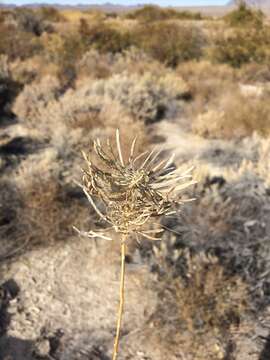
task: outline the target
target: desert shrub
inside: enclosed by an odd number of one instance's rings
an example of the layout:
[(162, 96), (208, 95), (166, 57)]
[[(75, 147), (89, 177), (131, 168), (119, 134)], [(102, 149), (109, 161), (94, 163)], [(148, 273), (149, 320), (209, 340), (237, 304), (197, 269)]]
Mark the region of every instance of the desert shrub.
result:
[(106, 13), (106, 17), (110, 19), (111, 17), (111, 19), (115, 19), (118, 18), (119, 14), (118, 16), (117, 12), (112, 12), (114, 11)]
[(59, 54), (57, 64), (59, 68), (59, 76), (63, 83), (73, 81), (76, 75), (76, 71), (75, 68), (76, 60), (82, 56), (84, 49), (78, 35), (76, 33), (74, 34), (65, 36), (64, 39), (62, 50)]
[(48, 59), (48, 61), (54, 64), (58, 67), (58, 75), (63, 84), (68, 83), (73, 81), (76, 75), (76, 63), (81, 57), (84, 52), (84, 47), (77, 32), (72, 33), (62, 36), (58, 34), (51, 34), (47, 36), (43, 37), (42, 41), (44, 49), (44, 57)]
[(128, 48), (132, 45), (130, 34), (126, 32), (121, 32), (107, 25), (103, 22), (99, 22), (91, 26), (87, 22), (85, 19), (81, 19), (80, 24), (79, 32), (83, 43), (86, 48), (92, 47), (102, 53), (110, 52), (115, 53), (121, 52)]
[(172, 18), (178, 19), (181, 20), (203, 20), (204, 18), (204, 17), (200, 12), (182, 11), (176, 11), (172, 9), (171, 9), (167, 11), (173, 15)]
[(171, 78), (167, 78), (167, 83), (165, 78), (162, 79), (156, 76), (152, 76), (151, 73), (147, 73), (143, 76), (123, 74), (113, 76), (109, 79), (96, 81), (91, 86), (87, 85), (81, 88), (79, 91), (83, 97), (91, 95), (101, 99), (98, 101), (102, 102), (104, 98), (110, 99), (119, 103), (136, 118), (140, 119), (148, 123), (154, 122), (162, 119), (165, 115), (167, 111), (174, 107), (175, 100), (180, 97), (181, 93), (186, 91), (186, 84), (179, 78), (170, 89)]
[[(149, 147), (149, 139), (147, 133), (146, 133), (144, 124), (142, 122), (132, 118), (122, 106), (116, 102), (114, 102), (109, 100), (104, 103), (102, 108), (99, 114), (99, 121), (95, 128), (92, 129), (91, 137), (99, 136), (102, 141), (109, 137), (112, 145), (115, 146), (115, 129), (118, 128), (121, 134), (121, 140), (123, 155), (123, 159), (128, 159), (130, 152), (130, 145), (134, 138), (134, 134), (137, 134), (138, 142), (136, 148), (136, 152), (140, 153)], [(99, 162), (101, 160), (95, 155), (93, 150), (93, 158)]]
[(203, 52), (204, 38), (201, 31), (197, 27), (189, 25), (187, 26), (182, 25), (180, 26), (172, 23), (162, 22), (156, 22), (154, 23), (146, 24), (139, 26), (135, 32), (135, 35), (137, 46), (141, 48), (152, 57), (169, 66), (175, 67), (181, 62), (200, 58)]
[(153, 331), (163, 346), (168, 347), (181, 344), (182, 354), (198, 360), (208, 359), (227, 359), (228, 344), (232, 341), (234, 331), (241, 328), (242, 332), (245, 327), (244, 314), (248, 311), (247, 296), (247, 287), (239, 276), (228, 276), (218, 259), (202, 252), (195, 255), (176, 248), (167, 250), (165, 244), (155, 249), (156, 267), (158, 274), (158, 282), (157, 286), (159, 290), (157, 308), (150, 321), (156, 325)]
[(42, 19), (47, 21), (54, 22), (62, 22), (66, 20), (64, 16), (61, 14), (59, 10), (52, 6), (42, 6), (39, 10), (38, 12)]
[(142, 75), (148, 72), (154, 73), (159, 75), (167, 71), (167, 68), (158, 61), (153, 59), (142, 50), (134, 46), (120, 54), (115, 57), (115, 61), (113, 65), (113, 73), (122, 73), (127, 72), (131, 74), (136, 73)]
[(123, 74), (115, 75), (106, 79), (95, 80), (87, 78), (83, 79), (80, 83), (80, 87), (75, 89), (69, 89), (65, 94), (61, 96), (61, 85), (57, 79), (49, 76), (25, 86), (24, 89), (17, 98), (14, 104), (13, 109), (14, 113), (23, 121), (31, 127), (36, 127), (41, 126), (45, 132), (47, 122), (46, 118), (54, 119), (53, 123), (62, 122), (67, 123), (69, 127), (75, 127), (92, 128), (99, 125), (100, 119), (98, 115), (108, 101), (112, 101), (119, 104), (130, 114), (135, 118), (148, 122), (152, 122), (162, 119), (166, 114), (177, 110), (178, 106), (178, 101), (188, 90), (187, 86), (180, 76), (175, 76), (172, 72), (168, 71), (161, 76), (153, 75), (149, 73), (144, 74), (144, 76)]
[(264, 83), (266, 84), (270, 82), (270, 68), (269, 64), (248, 63), (248, 64), (243, 65), (237, 74), (237, 78), (242, 82), (253, 83)]
[(250, 7), (243, 1), (241, 1), (237, 9), (234, 10), (227, 14), (224, 18), (227, 23), (231, 26), (253, 26), (260, 27), (263, 25), (264, 15), (262, 11)]
[(270, 119), (269, 114), (270, 108), (266, 97), (250, 97), (248, 98), (239, 92), (235, 91), (230, 94), (224, 94), (219, 100), (215, 107), (210, 108), (207, 112), (203, 113), (197, 117), (193, 124), (193, 131), (196, 133), (206, 137), (215, 138), (226, 138), (248, 136), (255, 132), (267, 137), (270, 133)]
[(151, 5), (147, 5), (135, 11), (134, 11), (127, 14), (126, 17), (129, 19), (136, 19), (145, 22), (158, 21), (166, 19), (168, 19), (166, 12), (161, 8), (157, 6)]
[(51, 68), (47, 63), (45, 65), (45, 59), (42, 58), (38, 56), (34, 56), (34, 57), (23, 60), (17, 59), (16, 60), (12, 62), (12, 65), (11, 70), (12, 76), (15, 80), (23, 85), (28, 84), (35, 80), (35, 79), (39, 77), (39, 78), (43, 77), (45, 70), (45, 75), (49, 73), (46, 71), (53, 73), (52, 69)]
[(125, 17), (129, 19), (134, 19), (139, 20), (139, 21), (148, 23), (149, 22), (167, 20), (172, 19), (195, 20), (200, 20), (202, 19), (202, 15), (198, 12), (195, 13), (187, 11), (179, 11), (172, 9), (164, 9), (157, 6), (151, 5), (147, 5), (137, 10), (131, 12), (126, 15)]
[[(108, 137), (114, 142), (115, 138), (115, 129), (118, 128), (123, 135), (123, 153), (125, 157), (130, 149), (130, 143), (133, 139), (134, 133), (138, 134), (139, 138), (138, 145), (142, 151), (147, 143), (147, 137), (145, 133), (144, 125), (142, 122), (134, 120), (119, 103), (103, 99), (102, 103), (94, 97), (84, 97), (73, 91), (69, 91), (58, 101), (52, 102), (43, 112), (42, 120), (43, 124), (47, 122), (46, 132), (51, 144), (57, 151), (59, 157), (70, 163), (75, 158), (74, 166), (79, 166), (80, 162), (78, 158), (78, 153), (82, 150), (87, 150), (92, 139), (97, 136), (101, 139)], [(40, 127), (40, 133), (44, 136), (45, 125)], [(71, 172), (71, 177), (74, 177), (74, 173), (79, 174), (79, 172)], [(69, 172), (73, 165), (69, 165)], [(93, 160), (96, 154), (93, 152)]]
[(77, 62), (76, 67), (76, 73), (78, 79), (82, 79), (86, 77), (92, 77), (97, 79), (108, 78), (112, 73), (112, 67), (115, 61), (114, 57), (110, 53), (100, 54), (96, 49), (92, 49), (83, 54), (82, 58)]
[(29, 32), (37, 36), (39, 36), (45, 31), (49, 32), (53, 31), (52, 27), (47, 23), (43, 21), (41, 17), (38, 14), (38, 13), (28, 8), (16, 8), (13, 12), (15, 22), (16, 22), (18, 30), (21, 31)]
[[(269, 141), (256, 135), (242, 140), (237, 139), (229, 144), (221, 141), (211, 142), (208, 147), (200, 156), (198, 160), (199, 167), (207, 167), (206, 176), (200, 177), (200, 181), (195, 194), (199, 194), (198, 200), (183, 210), (183, 217), (170, 222), (170, 227), (179, 233), (177, 237), (178, 247), (187, 247), (197, 252), (199, 248), (218, 256), (224, 267), (227, 274), (238, 274), (255, 289), (258, 285), (257, 292), (251, 295), (258, 300), (264, 298), (263, 283), (269, 281), (269, 277), (265, 278), (261, 283), (259, 279), (264, 274), (270, 254), (263, 243), (263, 239), (267, 238), (268, 230), (263, 224), (269, 216), (267, 205), (269, 197), (268, 193), (269, 179), (268, 173), (269, 169)], [(198, 167), (196, 173), (202, 172)]]
[[(158, 61), (153, 59), (140, 49), (132, 46), (131, 48), (120, 53), (115, 54), (107, 53), (101, 54), (96, 50), (92, 49), (86, 52), (76, 65), (77, 79), (83, 82), (84, 77), (94, 78), (98, 79), (107, 78), (115, 74), (128, 73), (132, 75), (136, 74), (143, 75), (149, 72), (158, 76), (168, 73), (168, 69)], [(176, 77), (176, 79), (180, 77)]]
[(213, 65), (210, 61), (201, 61), (199, 62), (194, 61), (185, 63), (179, 65), (176, 72), (187, 82), (190, 94), (192, 100), (187, 105), (185, 110), (189, 117), (193, 118), (204, 112), (216, 104), (217, 104), (222, 94), (229, 93), (235, 89), (238, 85), (236, 78), (236, 70), (225, 64), (217, 64)]
[(60, 181), (59, 163), (57, 168), (57, 154), (51, 151), (43, 152), (42, 159), (35, 155), (25, 160), (19, 167), (14, 180), (18, 194), (19, 194), (20, 204), (17, 208), (15, 223), (13, 226), (13, 236), (18, 248), (24, 251), (36, 245), (45, 245), (52, 244), (57, 241), (67, 240), (68, 236), (73, 234), (72, 223), (86, 222), (89, 217), (89, 211), (82, 201), (78, 198), (70, 196), (65, 187)]
[(47, 34), (41, 39), (44, 50), (44, 57), (45, 57), (47, 61), (57, 64), (61, 64), (62, 59), (61, 58), (63, 52), (64, 54), (64, 38), (60, 34), (54, 33), (56, 34)]
[(4, 24), (0, 24), (0, 54), (5, 54), (12, 60), (18, 58), (25, 59), (30, 57), (40, 52), (41, 50), (41, 46), (38, 40), (32, 34), (23, 31), (19, 31), (12, 25), (8, 26)]
[(19, 119), (30, 127), (35, 127), (40, 120), (40, 115), (42, 110), (53, 100), (57, 98), (60, 92), (60, 84), (57, 78), (49, 76), (47, 76), (39, 81), (27, 84), (21, 92), (16, 99), (12, 108), (13, 111)]
[(249, 28), (236, 29), (228, 34), (219, 35), (215, 40), (213, 45), (209, 52), (210, 59), (215, 62), (226, 63), (234, 67), (239, 67), (244, 64), (252, 62), (265, 63), (269, 61), (270, 48), (269, 35), (269, 28), (265, 26), (263, 29)]

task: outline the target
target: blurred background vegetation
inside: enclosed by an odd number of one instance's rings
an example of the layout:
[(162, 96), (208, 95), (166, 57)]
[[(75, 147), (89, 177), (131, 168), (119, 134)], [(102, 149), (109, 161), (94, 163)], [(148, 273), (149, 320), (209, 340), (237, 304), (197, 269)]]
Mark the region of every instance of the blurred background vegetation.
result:
[[(84, 196), (73, 180), (80, 180), (82, 161), (80, 150), (88, 150), (94, 138), (112, 138), (119, 127), (126, 158), (134, 135), (138, 135), (138, 152), (157, 146), (176, 153), (175, 164), (181, 167), (195, 166), (194, 177), (199, 183), (186, 195), (197, 200), (185, 205), (180, 216), (161, 222), (165, 230), (163, 243), (143, 242), (137, 247), (131, 240), (127, 261), (131, 269), (136, 262), (147, 268), (145, 282), (132, 277), (129, 294), (133, 308), (129, 311), (124, 328), (129, 335), (123, 340), (123, 359), (254, 360), (269, 360), (270, 229), (269, 224), (270, 175), (270, 28), (268, 15), (241, 2), (226, 14), (218, 17), (148, 5), (132, 11), (115, 13), (92, 10), (61, 10), (51, 7), (0, 9), (0, 256), (3, 281), (14, 272), (18, 264), (31, 264), (31, 274), (37, 279), (42, 279), (39, 262), (57, 264), (67, 246), (84, 246), (83, 240), (76, 238), (71, 225), (85, 230), (102, 225), (91, 211)], [(50, 331), (63, 326), (83, 333), (87, 330), (92, 334), (81, 344), (64, 339), (65, 350), (58, 349), (60, 359), (72, 359), (80, 345), (90, 359), (107, 359), (113, 336), (114, 314), (104, 307), (104, 318), (107, 322), (102, 331), (99, 322), (92, 321), (98, 311), (82, 299), (79, 307), (75, 304), (78, 298), (75, 291), (61, 300), (69, 303), (70, 318), (67, 326), (65, 315), (51, 318)], [(11, 327), (1, 328), (0, 349), (11, 349), (5, 337), (29, 330), (35, 343), (50, 316), (49, 311), (33, 317), (30, 324), (19, 314), (28, 312), (22, 296)], [(116, 271), (118, 250), (117, 241), (109, 245), (98, 240), (90, 246), (97, 251), (94, 255), (112, 275)], [(59, 296), (55, 293), (51, 299), (50, 287), (55, 281), (49, 274), (45, 285), (37, 289), (23, 280), (20, 286), (35, 297), (37, 291), (49, 299), (51, 307)], [(135, 321), (131, 311), (138, 315), (138, 297), (145, 293), (155, 305)], [(87, 276), (72, 254), (70, 268), (76, 265), (70, 285), (77, 288), (82, 273)], [(92, 294), (95, 304), (112, 304), (106, 293), (100, 289)], [(80, 251), (80, 263), (94, 262), (84, 251)], [(22, 324), (22, 330), (16, 330), (17, 323)], [(132, 334), (134, 320), (137, 333)], [(101, 331), (95, 338), (93, 330)], [(98, 341), (104, 346), (96, 349)], [(75, 317), (76, 330), (72, 326)]]

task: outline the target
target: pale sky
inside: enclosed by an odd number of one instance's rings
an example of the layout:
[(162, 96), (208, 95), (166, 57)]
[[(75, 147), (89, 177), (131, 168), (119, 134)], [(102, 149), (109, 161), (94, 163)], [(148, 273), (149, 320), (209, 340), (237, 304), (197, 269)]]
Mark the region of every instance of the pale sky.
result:
[(103, 4), (107, 2), (114, 4), (129, 5), (134, 5), (147, 3), (156, 4), (162, 6), (195, 6), (218, 5), (225, 5), (229, 0), (0, 0), (0, 3), (9, 4), (16, 4), (20, 5), (34, 3), (48, 3), (66, 4), (70, 5), (79, 4)]

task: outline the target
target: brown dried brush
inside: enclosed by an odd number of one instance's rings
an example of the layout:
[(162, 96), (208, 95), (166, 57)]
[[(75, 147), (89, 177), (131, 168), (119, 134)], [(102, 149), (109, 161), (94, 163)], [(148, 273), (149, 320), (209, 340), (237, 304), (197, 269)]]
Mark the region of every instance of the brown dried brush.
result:
[[(104, 233), (111, 230), (121, 234), (121, 269), (120, 292), (120, 301), (113, 355), (113, 360), (117, 358), (124, 300), (125, 265), (126, 243), (130, 234), (134, 234), (139, 243), (139, 235), (151, 240), (159, 240), (163, 229), (159, 227), (148, 231), (145, 226), (153, 219), (174, 214), (179, 210), (179, 206), (185, 201), (181, 199), (180, 191), (195, 183), (190, 176), (191, 168), (182, 174), (173, 164), (174, 155), (165, 160), (159, 160), (162, 151), (147, 151), (135, 157), (136, 136), (132, 143), (128, 160), (125, 162), (122, 152), (119, 131), (116, 129), (116, 145), (117, 153), (115, 153), (109, 139), (103, 147), (99, 139), (94, 141), (94, 149), (103, 166), (102, 168), (97, 167), (84, 152), (83, 155), (87, 163), (87, 169), (83, 169), (83, 182), (81, 186), (90, 203), (100, 218), (111, 226), (101, 232), (97, 231), (81, 232), (75, 228), (80, 234), (93, 238), (98, 237), (108, 240), (113, 240)], [(93, 197), (99, 199), (103, 204), (104, 212), (102, 212), (94, 202)]]

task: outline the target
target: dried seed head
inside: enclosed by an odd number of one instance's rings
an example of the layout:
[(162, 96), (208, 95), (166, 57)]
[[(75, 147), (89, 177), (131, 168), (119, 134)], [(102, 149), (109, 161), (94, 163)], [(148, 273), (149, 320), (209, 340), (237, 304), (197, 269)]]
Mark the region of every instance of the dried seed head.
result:
[[(98, 139), (94, 141), (94, 149), (98, 157), (101, 161), (103, 165), (102, 169), (93, 164), (90, 158), (85, 153), (84, 156), (87, 164), (87, 168), (83, 170), (83, 184), (81, 185), (90, 203), (98, 215), (109, 224), (117, 232), (127, 235), (133, 233), (142, 235), (149, 239), (158, 240), (158, 238), (154, 236), (163, 230), (158, 229), (154, 230), (143, 230), (146, 224), (153, 218), (170, 215), (176, 212), (181, 204), (181, 191), (191, 185), (195, 183), (191, 178), (191, 168), (182, 174), (173, 165), (173, 156), (166, 160), (158, 160), (160, 152), (154, 150), (150, 152), (146, 152), (134, 158), (136, 142), (136, 138), (133, 140), (128, 161), (125, 162), (122, 152), (119, 132), (117, 129), (116, 134), (116, 143), (117, 153), (114, 152), (109, 140), (103, 147)], [(104, 205), (105, 212), (103, 214), (94, 202), (93, 197), (99, 199)], [(88, 237), (105, 237), (97, 232), (89, 231)]]

